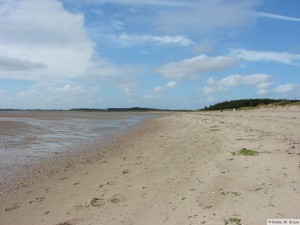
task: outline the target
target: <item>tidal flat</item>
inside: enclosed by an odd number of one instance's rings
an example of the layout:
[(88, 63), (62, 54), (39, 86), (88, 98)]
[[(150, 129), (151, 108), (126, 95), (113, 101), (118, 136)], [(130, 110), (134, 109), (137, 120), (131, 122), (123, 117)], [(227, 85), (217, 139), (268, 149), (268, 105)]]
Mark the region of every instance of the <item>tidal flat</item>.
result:
[[(19, 182), (23, 180), (34, 179), (40, 172), (40, 176), (46, 168), (48, 174), (59, 168), (60, 170), (78, 158), (87, 159), (97, 151), (101, 151), (101, 147), (114, 140), (119, 136), (127, 131), (143, 120), (157, 116), (157, 115), (148, 113), (112, 112), (51, 111), (0, 111), (0, 192), (6, 189), (10, 189), (13, 183), (16, 187), (23, 185)], [(54, 168), (56, 164), (58, 168)]]

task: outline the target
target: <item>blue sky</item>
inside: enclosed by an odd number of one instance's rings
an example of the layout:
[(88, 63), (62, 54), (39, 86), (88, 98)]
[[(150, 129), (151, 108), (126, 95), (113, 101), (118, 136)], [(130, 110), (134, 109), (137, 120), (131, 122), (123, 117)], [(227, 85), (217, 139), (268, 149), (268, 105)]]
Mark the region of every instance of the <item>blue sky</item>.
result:
[(181, 109), (198, 109), (221, 101), (245, 98), (277, 98), (300, 99), (300, 0), (277, 1), (265, 0), (89, 0), (82, 1), (74, 0), (0, 0), (0, 108), (18, 108), (65, 109), (81, 107), (99, 108), (116, 107), (143, 107)]

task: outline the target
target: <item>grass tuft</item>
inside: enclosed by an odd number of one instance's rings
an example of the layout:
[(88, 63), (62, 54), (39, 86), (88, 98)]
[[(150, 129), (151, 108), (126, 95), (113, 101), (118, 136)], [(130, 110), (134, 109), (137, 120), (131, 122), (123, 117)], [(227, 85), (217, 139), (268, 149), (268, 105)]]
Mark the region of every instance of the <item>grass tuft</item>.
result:
[(226, 219), (225, 221), (225, 225), (231, 224), (236, 225), (242, 225), (241, 222), (241, 220), (237, 218), (231, 218), (227, 221)]
[(237, 218), (231, 218), (230, 217), (229, 222), (233, 223), (231, 224), (241, 225), (240, 221), (241, 223), (241, 220)]
[(235, 156), (236, 155), (250, 156), (254, 156), (259, 154), (259, 152), (253, 150), (245, 149), (247, 148), (242, 148), (241, 150), (234, 152), (231, 153)]

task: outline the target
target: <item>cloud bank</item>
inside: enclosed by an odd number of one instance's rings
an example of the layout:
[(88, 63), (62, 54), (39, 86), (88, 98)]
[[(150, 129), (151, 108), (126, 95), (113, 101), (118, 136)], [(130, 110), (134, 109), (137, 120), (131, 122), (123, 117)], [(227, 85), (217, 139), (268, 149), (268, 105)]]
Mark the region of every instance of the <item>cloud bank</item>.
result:
[(300, 55), (298, 54), (293, 54), (285, 52), (262, 51), (256, 51), (241, 49), (229, 49), (230, 55), (230, 56), (235, 57), (242, 60), (258, 62), (260, 61), (281, 63), (291, 65), (299, 65), (300, 59)]
[(23, 1), (2, 1), (0, 9), (0, 28), (1, 32), (0, 39), (0, 78), (18, 79), (27, 80), (38, 80), (72, 78), (82, 75), (86, 69), (90, 65), (93, 54), (93, 44), (86, 35), (84, 27), (84, 16), (68, 12), (59, 1), (47, 0), (43, 1), (33, 0), (25, 0)]
[(229, 90), (230, 87), (239, 86), (244, 85), (242, 86), (246, 86), (255, 87), (257, 90), (257, 94), (261, 95), (267, 93), (268, 91), (269, 86), (273, 84), (273, 79), (271, 75), (265, 74), (253, 74), (249, 75), (231, 75), (221, 79), (210, 78), (208, 79), (206, 84), (203, 89), (203, 93), (210, 96), (210, 97), (215, 94)]
[(172, 62), (161, 66), (157, 68), (156, 67), (156, 71), (163, 76), (172, 79), (178, 79), (176, 80), (185, 79), (196, 79), (204, 73), (224, 70), (238, 64), (234, 58), (225, 56), (209, 57), (205, 55), (200, 55), (195, 57), (187, 59), (177, 62)]
[(118, 44), (122, 47), (129, 47), (137, 45), (147, 45), (151, 44), (165, 46), (163, 45), (170, 46), (168, 45), (181, 46), (189, 46), (194, 44), (195, 43), (186, 37), (177, 35), (178, 36), (167, 36), (147, 35), (129, 35), (125, 33), (124, 33), (118, 36), (113, 36), (113, 37)]

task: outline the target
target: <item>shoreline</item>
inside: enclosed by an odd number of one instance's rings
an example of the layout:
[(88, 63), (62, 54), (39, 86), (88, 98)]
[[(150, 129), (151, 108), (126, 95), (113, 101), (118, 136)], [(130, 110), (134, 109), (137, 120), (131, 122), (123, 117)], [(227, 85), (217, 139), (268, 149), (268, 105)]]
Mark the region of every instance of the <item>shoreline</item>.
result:
[[(0, 217), (0, 224), (47, 224), (51, 225), (66, 224), (70, 225), (107, 224), (197, 224), (225, 225), (235, 221), (241, 224), (266, 224), (269, 218), (292, 218), (297, 219), (300, 206), (299, 192), (300, 126), (300, 109), (290, 110), (261, 110), (229, 112), (206, 112), (176, 113), (157, 118), (124, 137), (123, 141), (115, 145), (114, 149), (100, 159), (57, 175), (19, 190), (12, 194), (1, 196)], [(238, 155), (238, 151), (244, 148), (258, 152), (255, 156)]]
[[(18, 190), (31, 185), (37, 182), (41, 182), (45, 179), (51, 178), (53, 175), (62, 174), (71, 169), (76, 169), (78, 166), (82, 166), (93, 163), (93, 161), (100, 160), (105, 154), (109, 154), (110, 151), (114, 151), (115, 148), (125, 142), (128, 135), (143, 130), (143, 124), (148, 123), (146, 122), (153, 119), (151, 118), (143, 118), (137, 123), (126, 128), (121, 128), (121, 130), (109, 135), (103, 139), (103, 137), (95, 138), (89, 141), (69, 147), (71, 150), (60, 152), (56, 152), (46, 157), (31, 165), (22, 166), (23, 170), (14, 172), (14, 177), (9, 180), (1, 181), (0, 188), (0, 197), (3, 195), (10, 194)], [(32, 115), (26, 111), (25, 117), (32, 118), (38, 118), (42, 119), (45, 115), (39, 116), (40, 112), (33, 112), (37, 115)], [(24, 117), (23, 112), (22, 115), (13, 115), (13, 117)], [(140, 116), (142, 113), (133, 113)], [(160, 112), (159, 116), (164, 116)], [(53, 117), (56, 118), (58, 114)], [(62, 113), (68, 113), (67, 111)], [(147, 113), (145, 114), (149, 115), (151, 114)]]

